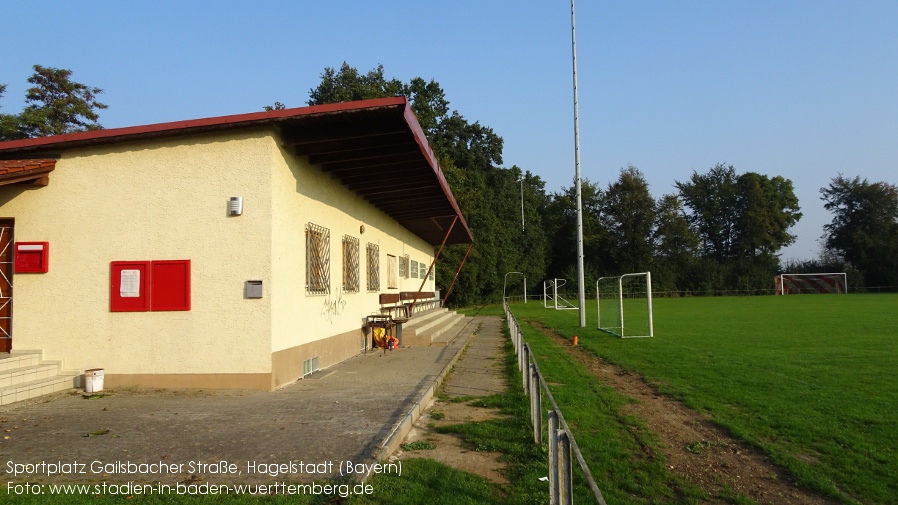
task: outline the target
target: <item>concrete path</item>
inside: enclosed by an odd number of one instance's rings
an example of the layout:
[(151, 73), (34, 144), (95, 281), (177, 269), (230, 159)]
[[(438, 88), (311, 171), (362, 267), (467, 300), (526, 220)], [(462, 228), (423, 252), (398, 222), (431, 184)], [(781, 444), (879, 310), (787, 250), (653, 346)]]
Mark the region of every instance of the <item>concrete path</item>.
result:
[[(9, 405), (0, 409), (0, 480), (20, 482), (86, 481), (189, 483), (193, 482), (241, 483), (302, 482), (347, 476), (358, 480), (371, 472), (371, 464), (387, 456), (403, 437), (403, 426), (416, 418), (478, 327), (484, 324), (483, 338), (476, 338), (463, 367), (473, 380), (452, 385), (452, 394), (485, 394), (499, 373), (497, 361), (485, 357), (476, 362), (480, 347), (501, 346), (501, 320), (497, 317), (471, 317), (448, 347), (424, 346), (360, 355), (276, 391), (112, 390), (103, 392), (109, 396), (86, 400), (81, 392), (56, 394), (42, 403)], [(24, 471), (15, 477), (9, 469)]]
[(451, 397), (468, 396), (486, 396), (503, 392), (506, 388), (502, 350), (507, 339), (503, 335), (502, 321), (498, 318), (484, 318), (479, 329), (458, 361), (443, 385), (443, 392)]

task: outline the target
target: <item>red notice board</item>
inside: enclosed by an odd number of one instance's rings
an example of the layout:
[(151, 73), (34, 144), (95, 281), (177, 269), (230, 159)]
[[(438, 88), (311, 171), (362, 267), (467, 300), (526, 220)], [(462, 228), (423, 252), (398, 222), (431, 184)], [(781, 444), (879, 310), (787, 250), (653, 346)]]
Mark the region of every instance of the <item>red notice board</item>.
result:
[(149, 311), (149, 289), (150, 261), (112, 261), (111, 266), (110, 299), (110, 311), (114, 312), (137, 311)]
[(190, 311), (190, 260), (161, 260), (163, 261), (151, 261), (151, 311)]

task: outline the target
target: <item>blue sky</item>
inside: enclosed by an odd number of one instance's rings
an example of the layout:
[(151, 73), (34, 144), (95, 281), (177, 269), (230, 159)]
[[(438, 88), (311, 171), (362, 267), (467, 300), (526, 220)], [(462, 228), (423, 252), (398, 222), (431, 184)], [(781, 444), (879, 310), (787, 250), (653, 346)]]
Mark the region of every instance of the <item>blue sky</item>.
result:
[[(454, 109), (470, 120), (492, 127), (505, 141), (504, 166), (516, 165), (545, 179), (549, 192), (571, 186), (574, 177), (570, 5), (566, 0), (344, 1), (83, 1), (0, 1), (0, 32), (6, 42), (0, 57), (0, 82), (9, 86), (0, 106), (7, 113), (20, 111), (32, 64), (73, 69), (75, 80), (104, 89), (101, 123), (108, 128), (257, 111), (277, 100), (291, 107), (304, 105), (324, 68), (346, 62), (364, 72), (383, 63), (387, 75), (405, 81), (416, 76), (439, 81)], [(818, 191), (839, 173), (898, 185), (898, 1), (763, 1), (578, 1), (576, 10), (582, 176), (605, 187), (629, 163), (643, 171), (655, 197), (675, 191), (674, 184), (721, 163), (732, 164), (739, 173), (750, 171), (792, 179), (804, 216), (794, 229), (799, 241), (783, 252), (783, 259), (816, 257), (823, 225), (830, 221)]]

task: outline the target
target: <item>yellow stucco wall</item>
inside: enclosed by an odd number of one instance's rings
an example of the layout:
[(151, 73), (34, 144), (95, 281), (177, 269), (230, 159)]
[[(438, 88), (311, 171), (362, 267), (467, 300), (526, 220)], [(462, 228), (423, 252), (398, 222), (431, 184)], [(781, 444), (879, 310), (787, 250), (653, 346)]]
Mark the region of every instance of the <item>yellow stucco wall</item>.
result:
[[(279, 149), (273, 175), (272, 316), (272, 351), (278, 351), (360, 329), (365, 316), (379, 312), (379, 293), (415, 291), (421, 287), (422, 279), (398, 277), (398, 284), (394, 289), (387, 286), (387, 255), (409, 255), (409, 259), (428, 264), (433, 260), (434, 248), (317, 167), (309, 164), (305, 157), (297, 158)], [(330, 293), (326, 295), (306, 294), (306, 259), (305, 227), (309, 221), (330, 231)], [(342, 288), (342, 241), (345, 234), (359, 239), (359, 266), (360, 288), (358, 292), (344, 292)], [(366, 285), (366, 247), (369, 242), (378, 245), (380, 288), (369, 292)], [(434, 282), (428, 279), (423, 290), (433, 291)]]
[[(272, 374), (272, 386), (293, 380), (305, 359), (319, 355), (325, 367), (358, 353), (364, 316), (379, 312), (379, 293), (419, 290), (423, 279), (399, 276), (396, 288), (387, 286), (388, 255), (407, 256), (427, 269), (435, 249), (318, 168), (280, 148), (280, 138), (269, 128), (66, 150), (59, 159), (46, 187), (0, 186), (0, 217), (14, 217), (16, 240), (50, 242), (50, 272), (15, 275), (13, 330), (13, 349), (42, 349), (46, 359), (63, 359), (65, 369), (105, 368), (107, 376), (130, 376), (140, 384), (155, 373), (169, 376), (159, 384), (179, 384), (186, 374), (230, 376), (228, 385), (239, 384), (241, 373), (264, 385), (260, 374)], [(110, 261), (192, 260), (191, 311), (178, 312), (109, 312)], [(305, 227), (308, 222), (330, 229), (330, 294), (307, 295)], [(342, 291), (342, 236), (359, 238), (359, 292)], [(369, 242), (379, 245), (379, 290), (366, 290), (366, 246)], [(263, 280), (262, 299), (245, 299), (244, 281)], [(229, 197), (243, 196), (243, 216), (227, 216)], [(427, 279), (422, 290), (434, 291), (434, 281)]]
[[(45, 358), (63, 359), (65, 369), (105, 368), (106, 374), (257, 373), (270, 371), (271, 298), (245, 300), (242, 287), (245, 280), (271, 278), (271, 193), (272, 139), (269, 131), (258, 130), (67, 150), (58, 161), (48, 186), (34, 189), (11, 186), (0, 187), (0, 216), (15, 218), (16, 241), (49, 241), (50, 263), (48, 274), (16, 274), (13, 305), (13, 349), (43, 349)], [(109, 312), (110, 261), (190, 259), (192, 263), (192, 309), (184, 312)], [(227, 204), (230, 196), (244, 197), (244, 216), (227, 217)]]

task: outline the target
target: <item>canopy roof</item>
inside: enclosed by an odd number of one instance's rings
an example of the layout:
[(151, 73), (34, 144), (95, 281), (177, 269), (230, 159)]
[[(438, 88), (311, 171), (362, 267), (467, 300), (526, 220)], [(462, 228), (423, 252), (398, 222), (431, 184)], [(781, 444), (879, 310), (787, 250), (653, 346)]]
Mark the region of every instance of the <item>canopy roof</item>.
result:
[(252, 113), (122, 128), (98, 130), (0, 143), (0, 160), (41, 159), (46, 162), (59, 157), (65, 149), (270, 125), (278, 129), (284, 146), (299, 156), (307, 156), (311, 164), (316, 165), (430, 244), (453, 243), (473, 243), (473, 237), (408, 101), (403, 96)]

